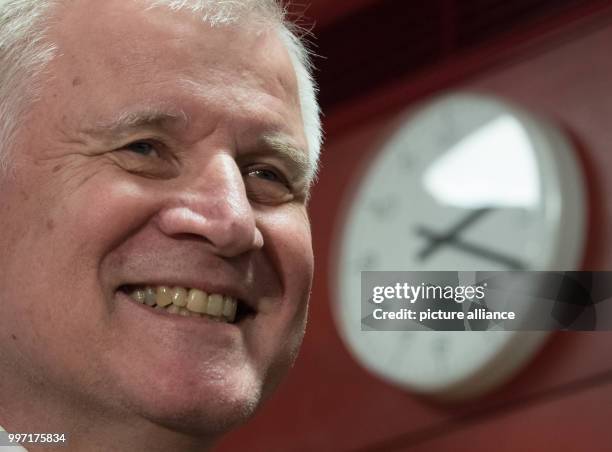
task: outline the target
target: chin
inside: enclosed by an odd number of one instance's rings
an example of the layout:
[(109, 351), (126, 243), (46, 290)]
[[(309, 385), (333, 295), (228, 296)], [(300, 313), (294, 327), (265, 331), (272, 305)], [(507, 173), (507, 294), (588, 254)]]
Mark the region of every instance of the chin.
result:
[(158, 425), (174, 431), (194, 436), (218, 436), (243, 423), (251, 417), (261, 402), (261, 384), (253, 378), (241, 378), (221, 377), (217, 380), (193, 384), (152, 385), (148, 387), (144, 394), (139, 395), (145, 399), (134, 402), (141, 407), (136, 410), (139, 415)]

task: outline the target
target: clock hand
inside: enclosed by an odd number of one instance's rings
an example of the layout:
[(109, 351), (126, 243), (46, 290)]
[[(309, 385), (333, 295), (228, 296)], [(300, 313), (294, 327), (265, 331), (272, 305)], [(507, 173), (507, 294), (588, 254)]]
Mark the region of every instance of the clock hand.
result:
[(461, 241), (457, 238), (461, 232), (493, 210), (492, 208), (482, 208), (471, 212), (448, 231), (444, 234), (436, 233), (424, 227), (417, 227), (417, 234), (429, 238), (430, 244), (417, 255), (421, 260), (425, 259), (443, 245), (453, 246), (467, 252), (504, 264), (510, 269), (517, 270), (521, 270), (525, 269), (525, 265), (517, 259), (483, 247)]
[[(461, 250), (487, 259), (504, 265), (511, 270), (525, 270), (526, 268), (523, 262), (515, 258), (481, 246), (459, 240), (455, 237), (450, 237), (446, 234), (438, 234), (420, 226), (416, 231), (418, 235), (428, 238), (433, 242), (442, 242), (448, 246), (452, 246)], [(418, 257), (423, 260), (433, 252), (423, 252), (419, 253)], [(437, 248), (441, 245), (438, 245), (434, 248)], [(423, 251), (428, 251), (429, 249)]]
[[(462, 231), (493, 210), (490, 208), (484, 208), (475, 210), (469, 213), (464, 219), (460, 221), (446, 233), (437, 235), (434, 239), (432, 239), (427, 247), (419, 253), (419, 257), (423, 260), (438, 249), (440, 247), (446, 243), (452, 242)], [(423, 229), (421, 226), (417, 232)], [(429, 239), (431, 235), (427, 234)]]

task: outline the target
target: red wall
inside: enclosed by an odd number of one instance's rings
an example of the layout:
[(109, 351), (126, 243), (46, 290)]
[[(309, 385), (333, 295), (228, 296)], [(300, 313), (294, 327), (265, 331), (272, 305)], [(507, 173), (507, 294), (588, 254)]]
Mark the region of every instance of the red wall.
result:
[(607, 176), (612, 172), (612, 15), (601, 12), (580, 22), (538, 30), (518, 48), (507, 41), (484, 47), (474, 54), (460, 56), (415, 79), (405, 80), (326, 115), (328, 138), (322, 162), (321, 179), (314, 192), (311, 209), (317, 269), (308, 330), (298, 363), (279, 391), (252, 422), (226, 438), (217, 451), (315, 451), (328, 452), (369, 451), (599, 451), (612, 450), (612, 333), (556, 333), (530, 366), (504, 388), (476, 402), (451, 406), (439, 405), (394, 388), (369, 375), (354, 362), (339, 340), (331, 315), (330, 251), (333, 247), (333, 232), (339, 220), (338, 211), (359, 168), (386, 134), (397, 111), (428, 94), (444, 88), (464, 88), (495, 93), (562, 123), (579, 142), (590, 190), (591, 223), (584, 269), (612, 270), (612, 178)]

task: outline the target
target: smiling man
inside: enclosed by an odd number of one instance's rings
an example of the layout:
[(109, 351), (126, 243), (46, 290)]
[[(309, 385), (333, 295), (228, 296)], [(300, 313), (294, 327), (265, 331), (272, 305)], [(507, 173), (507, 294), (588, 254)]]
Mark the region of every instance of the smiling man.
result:
[(12, 433), (65, 433), (65, 444), (23, 443), (29, 450), (130, 451), (207, 450), (219, 436), (248, 418), (292, 365), (303, 335), (313, 269), (311, 239), (306, 204), (321, 144), (318, 112), (305, 49), (292, 34), (276, 1), (0, 0), (0, 151), (3, 164), (0, 187), (0, 425)]

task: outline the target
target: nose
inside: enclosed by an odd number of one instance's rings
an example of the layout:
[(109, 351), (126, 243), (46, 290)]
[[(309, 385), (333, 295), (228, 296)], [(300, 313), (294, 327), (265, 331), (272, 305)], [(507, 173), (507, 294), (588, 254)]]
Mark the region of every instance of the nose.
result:
[(196, 236), (209, 245), (215, 254), (225, 257), (233, 257), (249, 251), (261, 248), (263, 244), (263, 237), (257, 225), (252, 207), (247, 197), (242, 175), (234, 159), (228, 155), (220, 154), (212, 157), (190, 177), (180, 184), (180, 188), (172, 195), (171, 200), (159, 213), (157, 217), (158, 226), (164, 234), (174, 237), (189, 235)]

